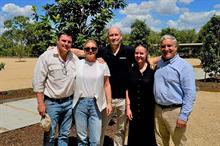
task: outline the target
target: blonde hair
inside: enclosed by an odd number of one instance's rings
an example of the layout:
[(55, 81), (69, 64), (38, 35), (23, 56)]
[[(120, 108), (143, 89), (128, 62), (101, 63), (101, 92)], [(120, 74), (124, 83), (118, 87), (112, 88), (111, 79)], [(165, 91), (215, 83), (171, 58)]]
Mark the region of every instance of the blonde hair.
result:
[(85, 49), (85, 47), (88, 43), (92, 43), (96, 45), (96, 48), (97, 46), (98, 48), (97, 43), (96, 41), (92, 39), (87, 39), (89, 40), (86, 40), (83, 46)]

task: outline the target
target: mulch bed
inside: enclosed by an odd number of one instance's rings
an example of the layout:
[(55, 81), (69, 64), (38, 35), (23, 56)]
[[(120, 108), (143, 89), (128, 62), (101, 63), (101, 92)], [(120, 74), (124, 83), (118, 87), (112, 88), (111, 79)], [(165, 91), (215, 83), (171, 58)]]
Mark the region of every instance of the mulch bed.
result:
[(216, 79), (212, 78), (208, 78), (208, 79), (197, 80), (196, 83), (197, 89), (200, 91), (217, 92), (220, 92), (220, 78)]
[[(0, 146), (41, 146), (43, 143), (43, 131), (39, 124), (36, 124), (28, 126), (21, 128), (14, 130), (2, 133), (0, 133)], [(109, 126), (108, 125), (107, 132), (105, 137), (105, 141), (104, 146), (113, 146), (112, 135), (113, 137), (113, 131), (115, 127), (114, 123), (113, 125)], [(74, 125), (71, 130), (70, 136), (69, 139), (69, 146), (72, 146), (77, 145), (77, 139), (75, 134), (75, 130)], [(57, 138), (55, 140), (56, 146), (57, 146)], [(57, 135), (55, 136), (57, 137)]]
[(5, 91), (0, 91), (0, 103), (5, 102), (7, 102), (13, 100), (17, 100), (27, 98), (31, 98), (35, 96), (35, 93), (34, 93), (32, 88), (28, 88), (26, 89), (11, 90)]

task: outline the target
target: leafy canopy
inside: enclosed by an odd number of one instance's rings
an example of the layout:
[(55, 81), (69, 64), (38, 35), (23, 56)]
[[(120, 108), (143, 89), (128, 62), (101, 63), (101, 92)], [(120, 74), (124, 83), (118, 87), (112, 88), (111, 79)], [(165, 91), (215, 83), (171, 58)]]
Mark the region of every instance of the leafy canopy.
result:
[(48, 4), (44, 6), (45, 12), (46, 10), (46, 15), (53, 23), (53, 24), (55, 31), (66, 30), (70, 31), (73, 35), (74, 39), (74, 46), (78, 47), (82, 47), (83, 42), (84, 43), (85, 39), (92, 38), (96, 39), (100, 44), (101, 42), (101, 37), (104, 33), (104, 29), (106, 25), (113, 17), (113, 10), (115, 9), (124, 8), (126, 5), (125, 0), (56, 0), (56, 3), (52, 4)]
[(199, 33), (199, 37), (203, 42), (203, 46), (200, 52), (199, 57), (201, 59), (201, 63), (203, 68), (205, 72), (209, 74), (209, 76), (214, 76), (212, 77), (217, 78), (217, 76), (220, 72), (220, 58), (219, 54), (220, 50), (220, 16), (215, 15), (204, 25)]

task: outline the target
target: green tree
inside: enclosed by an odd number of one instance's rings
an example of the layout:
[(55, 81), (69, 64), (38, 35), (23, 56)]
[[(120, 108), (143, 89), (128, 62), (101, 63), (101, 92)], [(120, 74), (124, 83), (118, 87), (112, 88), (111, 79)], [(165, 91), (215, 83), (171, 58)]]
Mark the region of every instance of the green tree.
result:
[(135, 20), (135, 22), (131, 25), (131, 29), (130, 40), (131, 44), (130, 45), (134, 47), (135, 47), (140, 44), (147, 45), (147, 46), (149, 45), (148, 41), (148, 37), (150, 32), (150, 28), (145, 24), (145, 21), (139, 20)]
[(160, 38), (160, 33), (156, 32), (151, 30), (148, 38), (149, 46), (149, 52), (151, 56), (159, 56), (161, 53), (159, 48)]
[(130, 34), (123, 34), (123, 44), (129, 46), (131, 44), (130, 39)]
[(11, 49), (12, 47), (13, 49), (13, 43), (11, 39), (9, 40), (3, 36), (0, 36), (0, 56), (12, 56)]
[(176, 37), (177, 30), (174, 28), (173, 28), (167, 27), (169, 28), (165, 28), (161, 30), (161, 36), (168, 34), (173, 36)]
[(10, 40), (13, 45), (13, 48), (7, 48), (10, 49), (15, 50), (16, 54), (19, 58), (20, 59), (26, 54), (27, 44), (27, 40), (26, 27), (30, 24), (29, 19), (28, 17), (21, 16), (17, 16), (10, 20), (6, 20), (4, 23), (4, 26), (7, 30), (2, 34), (3, 38), (9, 41)]
[(0, 65), (0, 72), (3, 68), (4, 70), (5, 65), (6, 64), (1, 62)]
[(113, 11), (111, 11), (115, 9), (124, 8), (126, 5), (125, 0), (56, 0), (56, 3), (52, 4), (48, 4), (43, 7), (46, 11), (46, 15), (53, 23), (54, 28), (55, 26), (55, 30), (59, 31), (64, 29), (69, 31), (72, 32), (74, 39), (74, 46), (78, 47), (82, 47), (83, 42), (88, 38), (94, 38), (98, 41), (99, 45), (102, 41), (100, 40), (104, 34), (104, 29), (106, 25), (113, 17)]
[(207, 73), (215, 78), (217, 78), (217, 76), (220, 72), (220, 59), (219, 55), (220, 43), (220, 16), (215, 15), (204, 25), (199, 33), (199, 37), (203, 42), (203, 46), (200, 52), (199, 58), (201, 59), (202, 68), (204, 69), (205, 73)]
[[(179, 44), (184, 43), (191, 43), (196, 42), (197, 38), (197, 35), (195, 29), (185, 29), (183, 30), (177, 30), (175, 36), (176, 34), (176, 39), (177, 39)], [(192, 52), (197, 53), (195, 52), (199, 50), (198, 49), (194, 50), (196, 49), (192, 50), (194, 49), (190, 47), (179, 47), (178, 50), (180, 54), (183, 53), (181, 54), (185, 56), (183, 57), (191, 57), (193, 55)]]
[(35, 23), (34, 23), (28, 27), (27, 26), (27, 31), (30, 35), (32, 37), (29, 37), (28, 45), (30, 46), (31, 50), (31, 55), (34, 56), (38, 56), (42, 54), (49, 46), (54, 46), (56, 43), (56, 36), (55, 32), (52, 27), (52, 23), (49, 19), (48, 15), (42, 16), (44, 15), (37, 15), (36, 12), (37, 11), (36, 7), (33, 7), (34, 17)]
[(196, 42), (197, 38), (197, 35), (195, 29), (186, 29), (182, 30), (176, 31), (176, 35), (175, 33), (177, 39), (179, 43), (191, 43)]

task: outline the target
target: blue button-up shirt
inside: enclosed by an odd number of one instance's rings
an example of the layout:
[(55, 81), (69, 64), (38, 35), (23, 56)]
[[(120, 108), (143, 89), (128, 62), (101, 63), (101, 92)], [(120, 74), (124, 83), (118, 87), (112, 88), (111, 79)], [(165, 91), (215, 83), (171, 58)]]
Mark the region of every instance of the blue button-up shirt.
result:
[(154, 92), (155, 100), (157, 104), (166, 105), (178, 104), (182, 104), (181, 110), (179, 115), (179, 119), (185, 120), (186, 122), (192, 110), (192, 107), (194, 103), (196, 95), (195, 79), (195, 75), (192, 66), (178, 55), (175, 56), (175, 57), (167, 61), (162, 60), (158, 62), (157, 69), (155, 73), (154, 80)]

